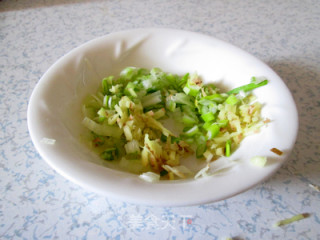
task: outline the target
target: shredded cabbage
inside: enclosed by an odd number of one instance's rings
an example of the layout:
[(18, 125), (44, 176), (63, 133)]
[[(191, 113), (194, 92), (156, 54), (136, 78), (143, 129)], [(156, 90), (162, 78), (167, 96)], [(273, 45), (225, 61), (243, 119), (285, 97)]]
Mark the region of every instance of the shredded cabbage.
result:
[[(85, 98), (82, 108), (83, 116), (82, 124), (92, 133), (88, 143), (104, 160), (117, 162), (124, 169), (140, 174), (142, 179), (153, 182), (157, 179), (176, 179), (193, 177), (197, 178), (207, 176), (211, 163), (221, 157), (229, 157), (236, 149), (244, 137), (257, 132), (268, 121), (263, 121), (260, 115), (262, 106), (250, 92), (254, 89), (267, 84), (267, 80), (258, 81), (254, 77), (249, 84), (233, 89), (226, 93), (222, 93), (217, 87), (212, 84), (205, 85), (197, 74), (187, 74), (180, 76), (164, 72), (158, 68), (148, 69), (128, 67), (121, 71), (119, 77), (109, 76), (103, 79), (101, 85), (96, 94), (90, 95)], [(207, 166), (196, 173), (191, 172), (188, 168), (183, 165), (182, 159), (194, 153), (199, 158), (203, 159)], [(169, 118), (174, 119), (181, 127), (182, 131), (176, 135), (164, 126), (163, 120)]]

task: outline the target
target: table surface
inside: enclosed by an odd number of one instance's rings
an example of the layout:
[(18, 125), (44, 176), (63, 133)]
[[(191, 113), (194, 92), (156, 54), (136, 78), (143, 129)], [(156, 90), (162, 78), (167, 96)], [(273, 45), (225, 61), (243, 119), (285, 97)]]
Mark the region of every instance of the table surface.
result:
[[(320, 239), (320, 193), (309, 184), (320, 185), (319, 171), (320, 167), (319, 155), (320, 135), (320, 5), (318, 0), (223, 1), (169, 0), (76, 1), (52, 0), (17, 1), (1, 0), (0, 5), (0, 191), (0, 239), (225, 239), (229, 237), (233, 239)], [(58, 58), (77, 46), (94, 38), (116, 31), (143, 27), (159, 27), (181, 29), (207, 34), (235, 45), (259, 58), (275, 70), (291, 90), (299, 112), (300, 126), (296, 145), (289, 159), (270, 179), (243, 193), (226, 200), (204, 205), (185, 207), (155, 207), (139, 205), (107, 198), (85, 190), (62, 177), (49, 167), (36, 151), (30, 138), (27, 126), (27, 106), (31, 93), (41, 76)], [(301, 213), (309, 213), (309, 218), (281, 227), (274, 227), (274, 222)]]

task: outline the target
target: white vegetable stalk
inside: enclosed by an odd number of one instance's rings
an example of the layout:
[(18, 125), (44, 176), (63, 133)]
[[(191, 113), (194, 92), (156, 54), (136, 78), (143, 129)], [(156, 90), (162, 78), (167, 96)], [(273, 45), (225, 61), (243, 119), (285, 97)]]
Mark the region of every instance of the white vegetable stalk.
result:
[(140, 178), (141, 179), (147, 182), (154, 183), (154, 182), (158, 182), (160, 179), (160, 175), (153, 172), (148, 172), (144, 173), (139, 176)]
[(139, 154), (140, 152), (139, 142), (137, 140), (133, 139), (132, 141), (128, 142), (124, 145), (126, 153), (129, 154)]
[(92, 120), (87, 117), (85, 117), (82, 122), (82, 124), (90, 130), (99, 135), (104, 136), (108, 136), (116, 138), (120, 138), (120, 137), (122, 134), (122, 130), (119, 128), (115, 126), (103, 125), (99, 124)]
[(198, 171), (194, 177), (194, 179), (197, 179), (201, 177), (204, 177), (208, 176), (208, 171), (210, 167), (208, 166), (210, 165), (206, 165), (205, 167)]
[(260, 167), (265, 167), (265, 166), (267, 162), (267, 158), (263, 156), (254, 156), (256, 157), (252, 157), (250, 160), (253, 165)]

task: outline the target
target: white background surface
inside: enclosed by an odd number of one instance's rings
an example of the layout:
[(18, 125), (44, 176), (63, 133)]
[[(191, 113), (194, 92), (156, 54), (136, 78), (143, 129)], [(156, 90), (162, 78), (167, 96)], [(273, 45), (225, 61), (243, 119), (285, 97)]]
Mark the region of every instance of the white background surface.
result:
[[(319, 229), (320, 225), (320, 193), (309, 187), (310, 183), (320, 185), (319, 173), (320, 167), (319, 159), (320, 89), (319, 74), (320, 49), (319, 38), (320, 6), (318, 1), (124, 1), (0, 1), (0, 8), (0, 168), (0, 239), (224, 239), (229, 236), (235, 239), (320, 239)], [(139, 27), (165, 27), (181, 29), (203, 33), (231, 43), (261, 59), (274, 69), (286, 83), (293, 94), (299, 110), (300, 128), (296, 146), (288, 162), (269, 180), (244, 193), (227, 200), (205, 205), (177, 208), (160, 208), (138, 205), (106, 198), (85, 190), (66, 180), (54, 171), (43, 161), (35, 150), (28, 133), (26, 114), (28, 100), (35, 85), (45, 71), (61, 56), (75, 47), (91, 39), (116, 31)], [(288, 217), (300, 213), (309, 213), (311, 217), (281, 228), (273, 228), (273, 222)]]

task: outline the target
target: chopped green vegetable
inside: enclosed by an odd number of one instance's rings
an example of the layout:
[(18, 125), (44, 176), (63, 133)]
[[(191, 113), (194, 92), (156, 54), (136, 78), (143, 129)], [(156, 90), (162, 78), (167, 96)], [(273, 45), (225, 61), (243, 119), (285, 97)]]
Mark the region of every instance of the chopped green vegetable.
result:
[(187, 81), (183, 90), (187, 95), (196, 96), (199, 92), (201, 88), (200, 84), (202, 83), (202, 82), (196, 74), (195, 74), (190, 77), (189, 76), (189, 75), (186, 76), (187, 80)]
[(199, 158), (203, 157), (204, 152), (207, 150), (207, 138), (203, 135), (198, 135), (196, 139), (197, 148), (196, 149), (196, 157)]
[(193, 103), (191, 101), (190, 97), (187, 95), (183, 93), (175, 93), (172, 97), (171, 95), (171, 100), (178, 104), (183, 104), (193, 107)]
[(198, 102), (205, 105), (205, 103), (210, 104), (213, 102), (211, 101), (215, 102), (220, 103), (224, 101), (225, 99), (226, 98), (222, 95), (218, 93), (214, 93), (214, 94), (207, 96), (206, 96), (202, 98), (200, 98), (202, 99)]
[(155, 91), (157, 92), (154, 92), (143, 97), (141, 100), (143, 107), (147, 107), (158, 104), (159, 103), (163, 100), (162, 99), (160, 91)]
[(225, 149), (225, 153), (226, 157), (229, 157), (231, 154), (231, 140), (227, 140), (226, 143)]
[(199, 133), (199, 129), (197, 125), (195, 126), (190, 129), (186, 131), (185, 130), (185, 135), (189, 137), (193, 136), (198, 133)]
[(95, 134), (103, 136), (108, 136), (118, 138), (120, 138), (122, 131), (121, 129), (115, 126), (112, 126), (103, 124), (99, 124), (92, 120), (87, 117), (85, 117), (82, 122), (86, 128), (87, 127), (90, 130), (94, 132)]
[(202, 113), (201, 117), (205, 123), (206, 122), (213, 121), (215, 118), (215, 116), (213, 112), (208, 112), (203, 114)]
[[(227, 93), (220, 92), (218, 88), (212, 84), (205, 85), (197, 74), (186, 74), (182, 76), (166, 73), (158, 68), (148, 69), (128, 67), (121, 71), (119, 77), (110, 76), (103, 78), (98, 92), (85, 98), (82, 109), (84, 117), (82, 123), (92, 134), (89, 145), (106, 161), (118, 162), (119, 166), (131, 172), (141, 174), (142, 179), (152, 182), (164, 179), (184, 178), (190, 176), (190, 171), (180, 163), (180, 159), (195, 153), (197, 158), (201, 158), (208, 162), (213, 161), (221, 156), (229, 157), (245, 136), (258, 131), (263, 124), (260, 114), (262, 104), (253, 101), (253, 95), (244, 93), (267, 84), (267, 80), (259, 82), (254, 77), (250, 83), (232, 90)], [(182, 125), (176, 128), (184, 130), (176, 135), (164, 126), (164, 120), (171, 117), (176, 123)], [(199, 172), (196, 176), (205, 176), (210, 165), (207, 165), (205, 170)], [(262, 160), (255, 159), (255, 164), (262, 164)]]
[(168, 174), (168, 171), (164, 170), (163, 170), (161, 171), (160, 172), (160, 176), (164, 176)]
[(101, 157), (105, 160), (106, 160), (110, 161), (115, 159), (117, 154), (117, 149), (115, 148), (109, 148), (111, 149), (107, 149), (101, 153)]
[(213, 124), (207, 128), (207, 135), (208, 139), (212, 139), (217, 136), (220, 132), (220, 128), (219, 125), (215, 124)]
[(268, 82), (268, 80), (265, 80), (259, 83), (253, 82), (252, 82), (246, 85), (241, 86), (234, 89), (228, 92), (229, 95), (232, 94), (238, 93), (242, 91), (245, 92), (251, 91), (259, 87), (266, 85)]
[(306, 218), (310, 216), (310, 214), (306, 213), (302, 213), (304, 214), (298, 214), (294, 216), (293, 217), (278, 221), (273, 225), (276, 227), (277, 227), (293, 223), (293, 222), (301, 220)]
[(231, 94), (226, 100), (226, 103), (230, 105), (234, 105), (238, 103), (239, 101), (237, 97), (235, 95)]

